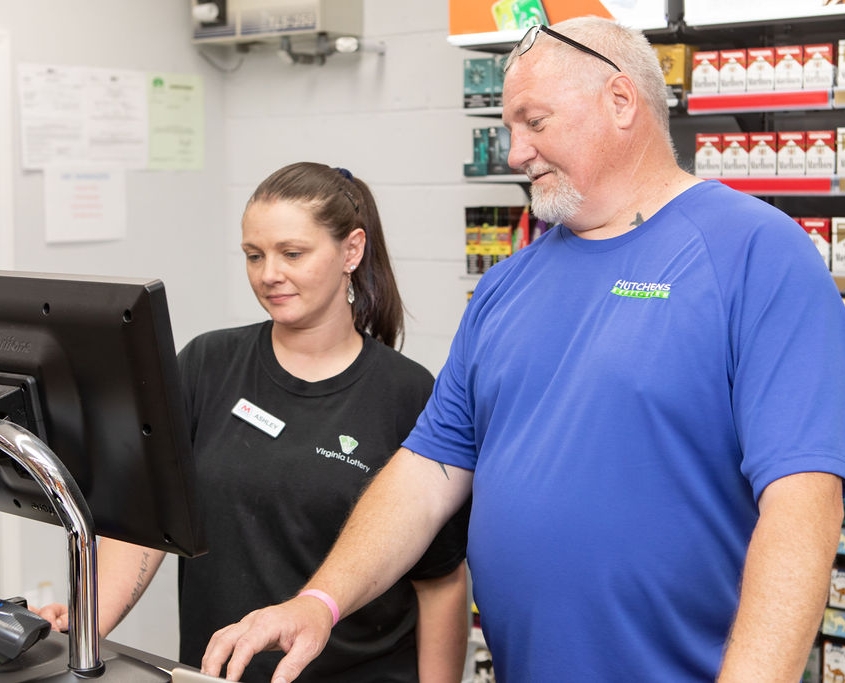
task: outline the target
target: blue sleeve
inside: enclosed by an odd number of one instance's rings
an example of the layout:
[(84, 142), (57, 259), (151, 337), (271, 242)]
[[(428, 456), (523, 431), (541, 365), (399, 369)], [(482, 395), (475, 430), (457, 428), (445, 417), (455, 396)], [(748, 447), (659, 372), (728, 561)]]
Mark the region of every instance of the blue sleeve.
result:
[[(830, 274), (811, 241), (799, 226), (782, 214), (765, 211), (759, 229), (753, 232), (742, 264), (723, 264), (719, 277), (724, 282), (730, 338), (730, 367), (733, 385), (732, 399), (737, 433), (743, 451), (742, 471), (751, 483), (756, 499), (773, 480), (798, 472), (819, 471), (845, 476), (845, 418), (840, 409), (845, 406), (845, 307)], [(732, 239), (723, 233), (722, 239)]]
[(436, 379), (432, 394), (411, 433), (403, 443), (404, 447), (427, 458), (473, 471), (477, 460), (477, 445), (468, 354), (469, 342), (472, 338), (472, 320), (481, 294), (483, 279), (479, 284), (462, 319), (452, 343), (446, 363)]

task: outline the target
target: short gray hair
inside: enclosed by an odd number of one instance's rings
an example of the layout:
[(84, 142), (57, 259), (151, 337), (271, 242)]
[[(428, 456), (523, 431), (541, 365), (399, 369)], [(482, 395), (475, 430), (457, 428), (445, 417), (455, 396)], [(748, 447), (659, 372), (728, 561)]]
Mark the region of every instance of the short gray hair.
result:
[[(624, 26), (614, 21), (594, 16), (583, 16), (574, 18), (555, 24), (551, 28), (600, 52), (614, 62), (634, 83), (639, 93), (661, 126), (667, 139), (671, 145), (671, 137), (669, 131), (669, 114), (664, 76), (652, 46), (642, 32)], [(570, 64), (572, 59), (590, 60), (595, 58), (575, 50), (561, 50), (561, 59)], [(519, 57), (513, 52), (510, 58), (511, 63)], [(588, 74), (595, 73), (591, 70), (583, 73)]]

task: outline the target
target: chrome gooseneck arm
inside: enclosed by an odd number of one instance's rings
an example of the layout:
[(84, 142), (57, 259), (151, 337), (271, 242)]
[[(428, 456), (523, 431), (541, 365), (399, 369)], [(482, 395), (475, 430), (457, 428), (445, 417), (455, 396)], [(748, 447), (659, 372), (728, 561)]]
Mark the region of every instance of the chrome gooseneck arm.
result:
[(27, 430), (11, 422), (0, 420), (0, 449), (16, 461), (32, 476), (49, 498), (67, 534), (69, 562), (68, 626), (69, 630), (69, 668), (78, 678), (96, 678), (105, 670), (99, 654), (96, 571), (96, 540), (92, 514), (77, 484), (65, 466), (43, 442)]

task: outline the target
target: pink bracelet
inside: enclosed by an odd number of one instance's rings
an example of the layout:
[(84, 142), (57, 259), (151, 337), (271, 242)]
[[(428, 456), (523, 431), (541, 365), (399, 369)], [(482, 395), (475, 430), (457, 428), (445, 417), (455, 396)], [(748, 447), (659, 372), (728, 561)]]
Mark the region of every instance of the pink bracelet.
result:
[(332, 616), (332, 627), (338, 623), (340, 616), (339, 609), (334, 599), (326, 593), (317, 589), (308, 589), (300, 592), (297, 596), (311, 596), (321, 601), (330, 609)]

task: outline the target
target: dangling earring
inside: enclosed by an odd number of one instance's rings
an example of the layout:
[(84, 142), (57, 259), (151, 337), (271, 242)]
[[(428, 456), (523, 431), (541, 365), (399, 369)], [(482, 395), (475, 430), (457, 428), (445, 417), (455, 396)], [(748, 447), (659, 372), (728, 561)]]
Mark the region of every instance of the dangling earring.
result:
[(351, 306), (355, 300), (355, 293), (354, 288), (352, 282), (352, 273), (355, 269), (356, 265), (352, 265), (348, 274), (348, 282), (346, 296), (348, 302)]

